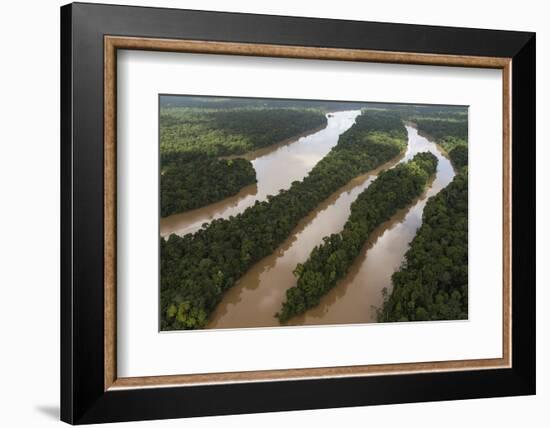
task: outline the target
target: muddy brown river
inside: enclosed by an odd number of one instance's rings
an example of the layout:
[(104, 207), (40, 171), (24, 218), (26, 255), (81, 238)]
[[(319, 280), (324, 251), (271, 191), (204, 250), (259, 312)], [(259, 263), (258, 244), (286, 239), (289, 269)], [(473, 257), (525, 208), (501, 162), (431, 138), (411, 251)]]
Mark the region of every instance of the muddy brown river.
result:
[[(376, 322), (376, 310), (383, 301), (382, 289), (391, 287), (391, 274), (399, 268), (409, 244), (421, 224), (422, 213), (428, 198), (434, 195), (450, 183), (455, 173), (449, 161), (435, 144), (419, 134), (413, 126), (407, 126), (408, 144), (405, 153), (375, 171), (356, 178), (333, 194), (298, 224), (287, 240), (271, 255), (263, 259), (249, 270), (234, 287), (227, 291), (211, 318), (207, 328), (235, 328), (279, 326), (278, 320), (274, 316), (285, 299), (285, 291), (296, 283), (292, 272), (297, 264), (305, 261), (313, 248), (321, 243), (324, 236), (341, 231), (349, 215), (352, 202), (376, 178), (380, 171), (410, 159), (418, 152), (429, 151), (435, 154), (439, 161), (436, 174), (427, 191), (408, 207), (402, 210), (376, 229), (350, 270), (349, 274), (321, 299), (320, 305), (289, 321), (288, 325), (308, 325)], [(282, 159), (278, 160), (278, 168), (262, 171), (262, 162), (254, 163), (258, 176), (281, 181), (281, 176), (292, 175), (289, 183), (297, 179), (290, 165), (294, 158), (300, 158), (299, 152), (292, 152), (293, 156), (286, 161)], [(358, 112), (343, 112), (334, 114), (325, 130), (305, 138), (313, 138), (320, 133), (329, 133), (335, 138), (352, 124)], [(257, 192), (218, 208), (221, 213), (230, 210), (248, 198), (255, 200), (259, 194), (260, 178)], [(301, 172), (305, 175), (320, 158), (314, 160), (313, 155), (304, 153)], [(331, 147), (336, 143), (324, 142), (325, 137), (317, 142)], [(209, 221), (204, 217), (199, 223)], [(326, 154), (331, 148), (324, 148)]]
[(322, 129), (295, 139), (283, 142), (267, 148), (261, 149), (243, 156), (251, 161), (256, 172), (257, 181), (255, 185), (247, 186), (236, 195), (205, 207), (160, 219), (160, 235), (164, 237), (174, 233), (181, 235), (197, 231), (203, 224), (218, 218), (227, 218), (242, 212), (248, 207), (254, 204), (256, 200), (266, 200), (268, 195), (275, 195), (282, 189), (288, 189), (293, 181), (301, 181), (318, 162), (337, 144), (339, 136), (353, 125), (360, 110), (335, 112), (327, 115), (327, 125)]

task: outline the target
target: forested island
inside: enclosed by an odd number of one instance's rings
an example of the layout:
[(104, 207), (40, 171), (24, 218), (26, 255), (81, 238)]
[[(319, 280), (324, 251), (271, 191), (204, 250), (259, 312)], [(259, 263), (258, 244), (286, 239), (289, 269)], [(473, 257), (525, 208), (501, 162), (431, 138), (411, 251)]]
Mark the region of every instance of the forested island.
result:
[(178, 153), (173, 155), (170, 161), (164, 163), (161, 175), (161, 216), (165, 217), (175, 213), (180, 213), (191, 209), (198, 208), (238, 193), (244, 187), (256, 182), (256, 173), (250, 161), (241, 158), (233, 159), (220, 159), (206, 155), (198, 154), (190, 158), (185, 153), (180, 157)]
[[(302, 324), (312, 311), (326, 311), (333, 293), (343, 293), (341, 283), (348, 280), (365, 251), (369, 254), (380, 233), (414, 206), (416, 211), (401, 248), (376, 290), (377, 303), (374, 309), (365, 301), (361, 322), (414, 321), (464, 319), (468, 317), (468, 216), (468, 107), (401, 104), (181, 96), (160, 96), (160, 191), (161, 233), (160, 244), (160, 329), (164, 331), (209, 328), (248, 327)], [(342, 317), (326, 319), (345, 323), (353, 294), (340, 305)], [(180, 222), (179, 217), (193, 226), (178, 225), (162, 233), (164, 221)], [(332, 218), (323, 213), (331, 204), (342, 207), (332, 211), (338, 218)], [(347, 192), (352, 192), (345, 203), (340, 201)], [(296, 244), (303, 249), (287, 250)], [(292, 143), (275, 144), (292, 138)], [(368, 287), (369, 274), (362, 281)], [(297, 135), (306, 135), (298, 144)], [(313, 144), (323, 149), (311, 150)]]
[(163, 107), (160, 112), (161, 204), (161, 213), (162, 217), (200, 207), (220, 200), (237, 193), (245, 186), (256, 182), (256, 175), (251, 162), (243, 158), (225, 159), (219, 157), (231, 155), (241, 155), (247, 152), (268, 146), (305, 132), (313, 130), (326, 125), (327, 120), (322, 110), (290, 108), (278, 109), (256, 108), (236, 108), (228, 110), (204, 109), (185, 107)]

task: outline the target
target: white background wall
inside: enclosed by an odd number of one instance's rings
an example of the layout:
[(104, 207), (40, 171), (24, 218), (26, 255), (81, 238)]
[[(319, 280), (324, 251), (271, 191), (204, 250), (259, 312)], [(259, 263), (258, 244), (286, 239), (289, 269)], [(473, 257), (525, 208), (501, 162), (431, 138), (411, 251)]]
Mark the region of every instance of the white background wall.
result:
[[(27, 1), (3, 2), (0, 15), (1, 48), (0, 81), (0, 184), (2, 202), (0, 213), (0, 398), (0, 423), (7, 427), (41, 427), (58, 425), (59, 387), (59, 62), (59, 6), (64, 3), (57, 0)], [(544, 1), (495, 1), (463, 0), (456, 2), (395, 0), (370, 2), (353, 0), (322, 1), (316, 0), (270, 0), (266, 1), (226, 0), (165, 0), (126, 1), (127, 4), (333, 18), (537, 31), (537, 120), (539, 125), (537, 132), (537, 198), (538, 368), (538, 394), (534, 397), (508, 398), (356, 408), (149, 422), (140, 426), (178, 427), (279, 427), (283, 426), (352, 427), (358, 426), (458, 427), (492, 425), (501, 428), (525, 425), (531, 427), (548, 426), (550, 419), (546, 406), (550, 405), (549, 330), (550, 317), (544, 309), (550, 297), (547, 287), (550, 277), (548, 260), (550, 256), (545, 240), (550, 238), (548, 223), (544, 221), (550, 217), (548, 192), (544, 184), (550, 182), (550, 168), (542, 162), (550, 156), (548, 128), (542, 129), (548, 120), (550, 30)]]

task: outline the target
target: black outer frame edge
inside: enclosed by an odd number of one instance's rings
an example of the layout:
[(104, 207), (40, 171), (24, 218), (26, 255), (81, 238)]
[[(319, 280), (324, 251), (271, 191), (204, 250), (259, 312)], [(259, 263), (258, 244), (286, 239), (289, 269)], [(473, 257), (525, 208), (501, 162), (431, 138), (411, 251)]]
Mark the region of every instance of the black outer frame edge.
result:
[[(535, 394), (535, 230), (534, 221), (535, 191), (535, 33), (377, 23), (289, 17), (89, 4), (73, 4), (62, 7), (61, 112), (62, 141), (61, 200), (61, 259), (62, 294), (61, 299), (61, 420), (74, 424), (340, 407)], [(103, 42), (104, 34), (116, 35), (369, 49), (448, 54), (513, 57), (513, 140), (533, 150), (519, 150), (519, 144), (513, 145), (513, 249), (513, 368), (509, 369), (382, 376), (363, 378), (318, 379), (204, 386), (103, 391)]]
[(528, 41), (512, 59), (512, 143), (512, 169), (512, 311), (512, 350), (513, 366), (534, 395), (536, 388), (536, 36), (534, 32)]
[[(367, 378), (349, 378), (270, 382), (244, 384), (191, 387), (156, 388), (107, 392), (77, 423), (82, 424), (225, 415), (365, 406), (468, 399), (530, 395), (534, 393), (521, 377), (511, 369), (503, 370), (492, 370), (488, 377), (484, 371), (474, 371), (381, 376)], [(484, 384), (479, 387), (482, 375)], [(476, 385), (477, 390), (472, 390), (472, 385)], [(420, 389), (429, 384), (426, 390)]]
[(526, 32), (438, 26), (301, 17), (167, 8), (81, 3), (72, 3), (79, 16), (87, 19), (90, 27), (94, 26), (96, 31), (112, 35), (176, 39), (223, 41), (301, 46), (368, 49), (383, 51), (396, 51), (395, 45), (400, 45), (399, 52), (437, 53), (443, 54), (505, 57), (513, 57), (527, 41), (532, 33)]
[(70, 423), (74, 422), (73, 408), (74, 404), (73, 398), (72, 331), (73, 308), (72, 289), (72, 119), (72, 47), (72, 10), (70, 6), (60, 8), (60, 22), (61, 26), (60, 37), (60, 114), (60, 132), (61, 136), (60, 159), (61, 170), (60, 175), (60, 229), (61, 233), (60, 244), (60, 275), (61, 281), (60, 324), (60, 416), (62, 420)]

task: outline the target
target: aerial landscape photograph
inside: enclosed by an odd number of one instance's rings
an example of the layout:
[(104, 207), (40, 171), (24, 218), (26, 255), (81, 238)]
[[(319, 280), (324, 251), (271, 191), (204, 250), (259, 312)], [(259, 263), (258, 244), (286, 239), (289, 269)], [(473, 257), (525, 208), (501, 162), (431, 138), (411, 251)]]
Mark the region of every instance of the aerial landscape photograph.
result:
[(291, 99), (227, 97), (163, 94), (159, 95), (159, 260), (160, 266), (159, 327), (161, 331), (279, 327), (404, 322), (468, 320), (468, 106)]

